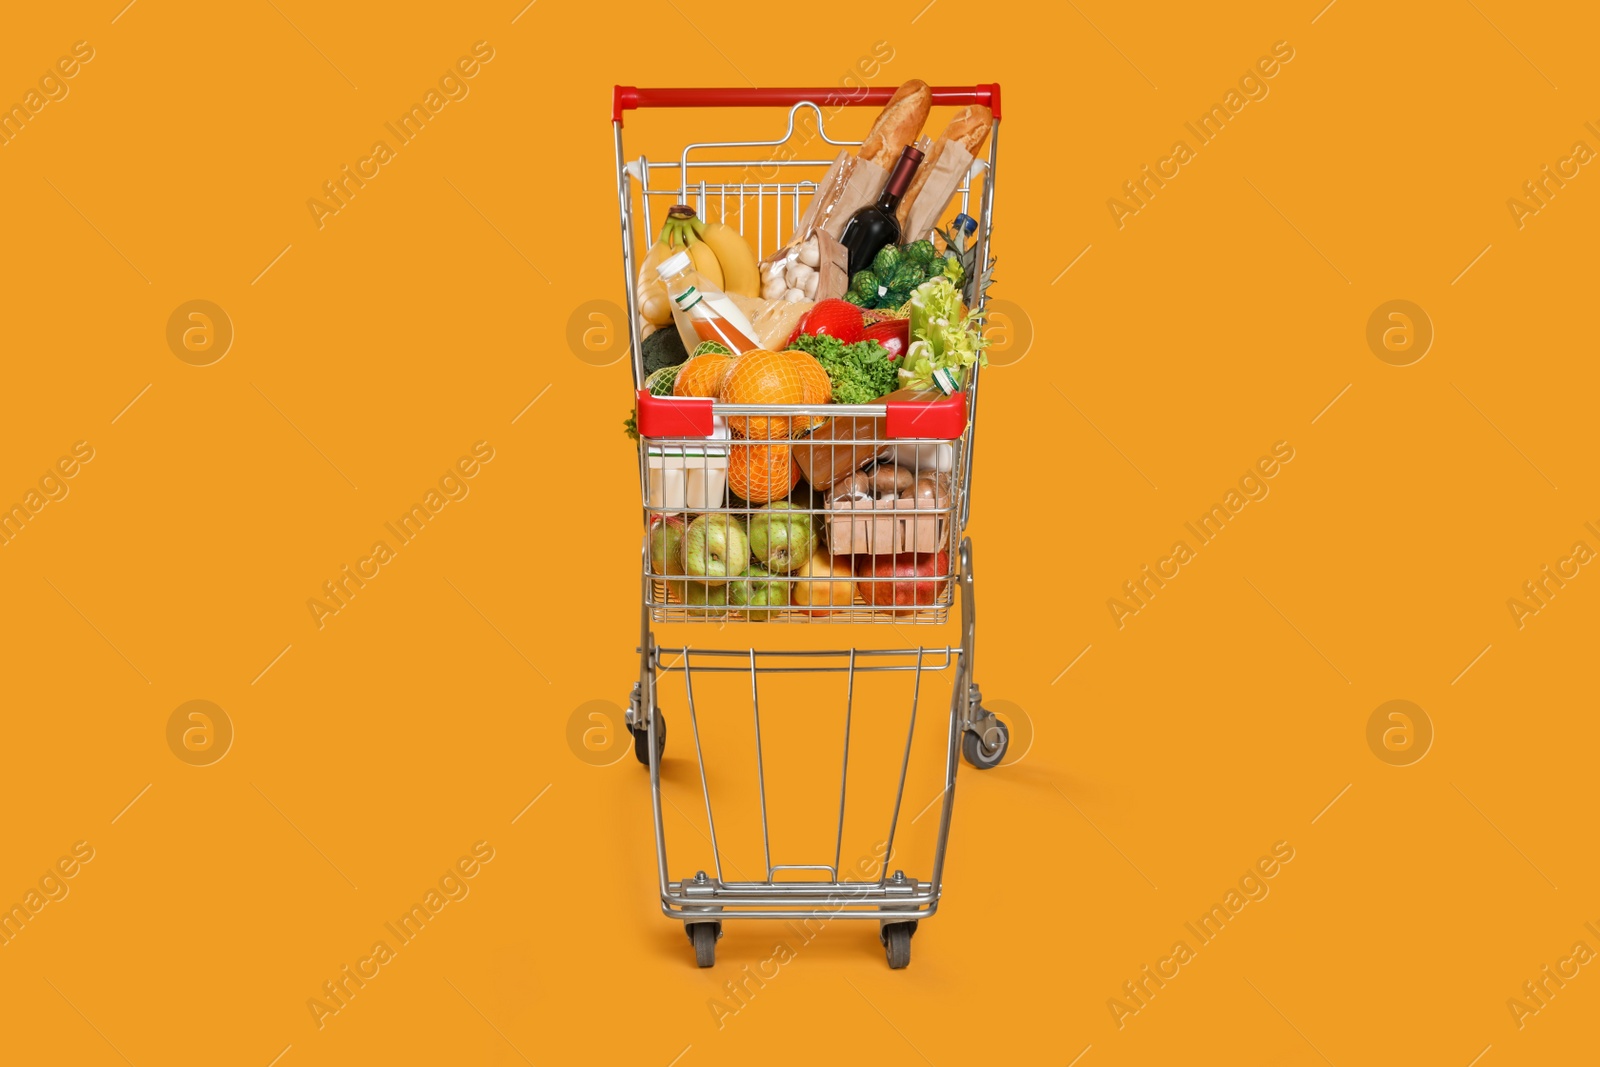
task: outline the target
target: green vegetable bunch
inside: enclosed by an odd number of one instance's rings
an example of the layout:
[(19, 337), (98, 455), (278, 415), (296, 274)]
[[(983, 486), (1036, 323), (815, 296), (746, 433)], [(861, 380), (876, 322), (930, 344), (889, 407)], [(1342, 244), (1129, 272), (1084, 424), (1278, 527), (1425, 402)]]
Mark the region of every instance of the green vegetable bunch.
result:
[[(904, 305), (915, 288), (931, 277), (961, 272), (959, 261), (952, 255), (941, 255), (930, 240), (920, 240), (901, 247), (890, 245), (879, 251), (869, 269), (856, 272), (845, 300), (864, 308), (899, 308)], [(959, 285), (960, 278), (956, 276), (951, 279)]]
[(974, 364), (987, 365), (983, 350), (988, 343), (981, 333), (982, 312), (963, 312), (959, 289), (947, 276), (940, 275), (919, 286), (912, 295), (909, 331), (911, 342), (898, 372), (902, 385), (909, 388), (934, 389), (933, 372), (939, 369), (950, 370), (959, 388), (965, 385), (965, 370)]
[(789, 346), (806, 352), (817, 359), (830, 378), (833, 402), (844, 404), (861, 404), (870, 403), (896, 388), (896, 366), (882, 344), (870, 339), (848, 344), (832, 336), (802, 334)]

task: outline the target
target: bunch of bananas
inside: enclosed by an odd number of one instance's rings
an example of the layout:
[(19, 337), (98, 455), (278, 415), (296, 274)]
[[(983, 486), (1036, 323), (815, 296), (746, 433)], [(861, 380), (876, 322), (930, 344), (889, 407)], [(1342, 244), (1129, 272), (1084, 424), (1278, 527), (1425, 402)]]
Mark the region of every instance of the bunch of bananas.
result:
[(673, 321), (664, 283), (657, 274), (657, 266), (678, 250), (687, 250), (696, 271), (709, 286), (727, 293), (753, 297), (761, 295), (755, 251), (737, 230), (722, 222), (704, 223), (689, 206), (680, 204), (671, 208), (656, 242), (645, 255), (639, 271), (636, 295), (641, 316), (647, 324), (660, 327)]

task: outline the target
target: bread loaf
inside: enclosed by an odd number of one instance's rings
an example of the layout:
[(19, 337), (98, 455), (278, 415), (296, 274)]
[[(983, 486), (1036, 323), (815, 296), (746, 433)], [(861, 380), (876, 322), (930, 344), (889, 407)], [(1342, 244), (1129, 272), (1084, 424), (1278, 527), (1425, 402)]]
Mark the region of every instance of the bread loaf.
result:
[(915, 140), (927, 118), (931, 105), (931, 92), (928, 85), (921, 80), (913, 79), (901, 85), (875, 121), (858, 153), (858, 157), (875, 163), (886, 170), (891, 170), (905, 147)]
[(903, 230), (920, 193), (936, 171), (941, 156), (947, 145), (954, 143), (959, 145), (975, 158), (989, 136), (993, 121), (991, 109), (981, 105), (970, 105), (957, 112), (920, 166), (897, 209), (896, 216)]

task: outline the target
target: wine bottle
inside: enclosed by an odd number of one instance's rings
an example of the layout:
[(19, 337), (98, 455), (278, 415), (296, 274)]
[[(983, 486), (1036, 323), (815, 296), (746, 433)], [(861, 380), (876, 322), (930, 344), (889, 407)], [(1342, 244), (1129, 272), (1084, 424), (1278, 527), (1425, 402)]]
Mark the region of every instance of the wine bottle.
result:
[(903, 151), (892, 172), (883, 192), (875, 203), (861, 208), (852, 215), (843, 232), (841, 242), (848, 255), (848, 273), (853, 278), (857, 272), (868, 269), (877, 253), (886, 246), (899, 243), (901, 232), (895, 213), (900, 201), (924, 157), (924, 151), (909, 144)]

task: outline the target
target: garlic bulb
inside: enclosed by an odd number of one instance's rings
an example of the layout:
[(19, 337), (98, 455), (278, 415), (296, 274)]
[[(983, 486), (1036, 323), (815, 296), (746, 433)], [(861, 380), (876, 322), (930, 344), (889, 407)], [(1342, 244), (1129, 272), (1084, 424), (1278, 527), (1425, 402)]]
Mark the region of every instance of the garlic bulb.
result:
[(801, 263), (810, 268), (815, 269), (820, 266), (820, 250), (818, 238), (814, 235), (801, 244), (799, 248), (799, 259)]

